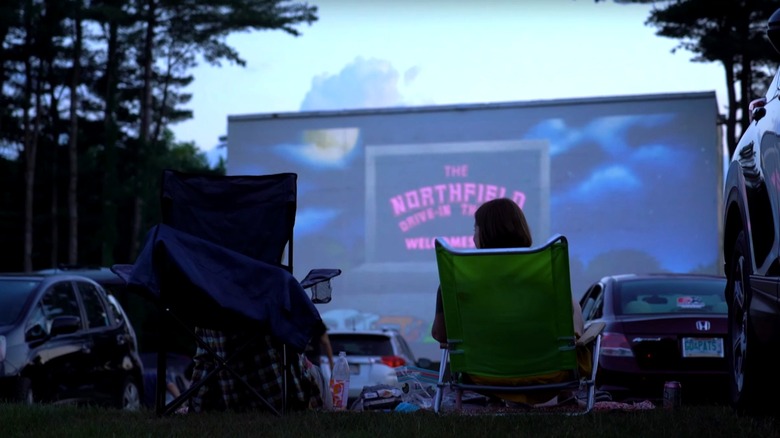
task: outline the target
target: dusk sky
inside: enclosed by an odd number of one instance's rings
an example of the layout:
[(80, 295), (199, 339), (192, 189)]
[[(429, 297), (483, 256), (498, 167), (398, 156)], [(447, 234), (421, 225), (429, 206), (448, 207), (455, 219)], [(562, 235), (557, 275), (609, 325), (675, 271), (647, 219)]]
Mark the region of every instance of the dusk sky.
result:
[(670, 52), (678, 42), (655, 35), (655, 29), (644, 24), (653, 5), (626, 5), (588, 0), (494, 0), (474, 1), (430, 0), (422, 2), (410, 0), (326, 0), (309, 2), (318, 6), (319, 21), (299, 27), (302, 35), (297, 38), (280, 31), (238, 34), (227, 39), (247, 61), (247, 67), (202, 65), (194, 70), (195, 82), (187, 89), (194, 94), (190, 107), (195, 118), (172, 127), (178, 140), (193, 141), (203, 150), (212, 149), (227, 131), (227, 115), (382, 107), (542, 100), (566, 98), (716, 90), (720, 110), (724, 111), (725, 89), (722, 65), (693, 63), (689, 51)]

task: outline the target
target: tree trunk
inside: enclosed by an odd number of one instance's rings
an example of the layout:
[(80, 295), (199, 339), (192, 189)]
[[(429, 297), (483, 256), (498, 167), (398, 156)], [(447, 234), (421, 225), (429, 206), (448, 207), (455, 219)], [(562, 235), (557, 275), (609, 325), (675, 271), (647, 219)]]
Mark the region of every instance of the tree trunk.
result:
[(116, 233), (117, 224), (116, 189), (118, 185), (117, 169), (116, 146), (117, 129), (115, 120), (116, 102), (116, 72), (118, 61), (117, 41), (118, 37), (118, 23), (113, 19), (109, 23), (109, 33), (107, 50), (106, 73), (105, 109), (104, 118), (105, 148), (104, 157), (105, 157), (102, 194), (103, 198), (101, 233), (102, 239), (102, 265), (112, 265), (114, 260), (114, 249), (117, 240)]
[(50, 175), (50, 191), (51, 197), (50, 208), (51, 226), (50, 233), (51, 245), (49, 265), (53, 268), (59, 264), (59, 240), (60, 235), (59, 222), (59, 202), (58, 179), (59, 169), (57, 156), (58, 152), (57, 138), (59, 133), (54, 128), (60, 126), (59, 103), (56, 80), (53, 76), (52, 71), (53, 60), (48, 58), (47, 65), (49, 69), (48, 82), (49, 89), (48, 96), (50, 104), (49, 107), (49, 123), (52, 133), (49, 139), (50, 144), (52, 148), (52, 158), (49, 165)]
[(723, 65), (725, 70), (726, 78), (728, 105), (728, 110), (726, 126), (726, 139), (729, 153), (729, 157), (731, 157), (735, 151), (738, 140), (736, 132), (737, 118), (737, 107), (738, 107), (735, 90), (734, 71), (733, 69), (734, 63), (732, 59), (723, 60)]
[[(34, 225), (33, 221), (34, 209), (34, 188), (37, 146), (37, 129), (39, 120), (38, 105), (41, 96), (37, 93), (35, 97), (36, 107), (35, 122), (31, 122), (31, 100), (33, 99), (35, 75), (33, 71), (32, 58), (34, 52), (32, 35), (34, 28), (31, 15), (33, 13), (30, 7), (25, 11), (25, 41), (26, 55), (24, 60), (25, 76), (23, 112), (24, 146), (23, 156), (25, 160), (24, 181), (24, 235), (23, 258), (23, 268), (25, 272), (33, 271), (33, 241)], [(35, 90), (40, 88), (36, 83)]]
[(28, 57), (25, 61), (25, 81), (23, 121), (24, 131), (24, 149), (23, 153), (25, 160), (24, 189), (25, 196), (24, 205), (24, 241), (23, 266), (25, 272), (32, 271), (33, 237), (33, 214), (34, 192), (36, 145), (30, 119), (30, 104), (29, 102), (32, 97), (32, 84), (33, 78), (31, 62)]
[[(70, 88), (70, 132), (68, 150), (69, 162), (68, 195), (68, 263), (72, 265), (78, 263), (78, 136), (78, 107), (79, 103), (78, 88), (80, 77), (80, 61), (82, 45), (82, 25), (79, 11), (77, 11), (73, 24), (75, 37), (74, 46), (72, 74)], [(75, 7), (80, 8), (80, 4)]]
[(143, 160), (146, 155), (142, 151), (148, 151), (151, 145), (152, 92), (154, 39), (156, 22), (156, 0), (148, 0), (146, 35), (143, 50), (143, 85), (142, 89), (139, 140), (139, 148), (136, 155), (137, 164), (136, 171), (136, 191), (133, 206), (133, 214), (132, 221), (129, 260), (135, 259), (140, 247), (140, 228), (142, 223), (144, 203), (142, 195), (143, 181)]
[[(33, 264), (32, 260), (33, 254), (34, 220), (34, 188), (38, 140), (41, 120), (41, 90), (42, 63), (39, 59), (37, 75), (32, 73), (32, 65), (28, 58), (25, 66), (29, 68), (27, 78), (30, 82), (24, 87), (28, 88), (25, 93), (31, 92), (34, 96), (34, 102), (35, 116), (30, 127), (29, 104), (27, 104), (25, 119), (25, 172), (25, 221), (24, 244), (24, 268), (25, 272), (33, 271)], [(32, 87), (32, 81), (36, 83), (33, 91)]]

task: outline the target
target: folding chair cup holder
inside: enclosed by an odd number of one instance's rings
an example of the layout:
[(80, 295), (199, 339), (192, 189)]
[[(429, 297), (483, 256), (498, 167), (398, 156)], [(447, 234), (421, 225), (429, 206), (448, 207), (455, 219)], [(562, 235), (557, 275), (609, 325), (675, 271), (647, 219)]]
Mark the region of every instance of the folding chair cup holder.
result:
[[(223, 176), (190, 174), (168, 170), (163, 172), (161, 188), (162, 223), (149, 232), (145, 246), (133, 265), (115, 265), (112, 269), (128, 283), (128, 289), (142, 294), (157, 306), (161, 320), (161, 348), (158, 352), (156, 402), (157, 415), (168, 415), (196, 394), (199, 388), (223, 370), (235, 377), (274, 414), (282, 415), (287, 407), (288, 383), (291, 367), (288, 358), (291, 351), (302, 351), (311, 336), (304, 328), (314, 328), (320, 317), (313, 303), (328, 303), (331, 299), (330, 279), (342, 273), (340, 269), (313, 269), (300, 283), (293, 278), (293, 230), (296, 211), (297, 175), (293, 173), (251, 176)], [(241, 347), (229, 357), (222, 357), (192, 330), (192, 325), (231, 326), (235, 320), (243, 320), (269, 329), (257, 336), (271, 335), (283, 344), (284, 370), (281, 413), (231, 367), (232, 356), (239, 354)], [(212, 355), (217, 366), (171, 402), (165, 403), (167, 337), (172, 325), (182, 326), (192, 336), (198, 346)], [(311, 298), (305, 294), (304, 289), (311, 289)], [(244, 345), (249, 345), (254, 341), (249, 337)]]
[[(472, 391), (484, 394), (532, 394), (541, 391), (556, 393), (563, 391), (584, 392), (587, 398), (576, 410), (568, 409), (563, 412), (571, 416), (591, 412), (595, 401), (595, 383), (603, 324), (591, 325), (579, 340), (575, 339), (567, 239), (560, 234), (552, 236), (544, 245), (529, 248), (459, 250), (451, 247), (442, 239), (436, 238), (435, 245), (445, 323), (447, 328), (447, 345), (442, 351), (434, 408), (437, 413), (442, 412), (442, 400), (445, 389), (453, 390), (456, 396), (455, 409), (460, 410), (463, 391)], [(578, 364), (578, 349), (584, 347), (591, 364), (589, 371)], [(543, 383), (529, 383), (531, 378), (553, 374), (560, 377)], [(550, 410), (531, 409), (532, 412), (546, 412)]]

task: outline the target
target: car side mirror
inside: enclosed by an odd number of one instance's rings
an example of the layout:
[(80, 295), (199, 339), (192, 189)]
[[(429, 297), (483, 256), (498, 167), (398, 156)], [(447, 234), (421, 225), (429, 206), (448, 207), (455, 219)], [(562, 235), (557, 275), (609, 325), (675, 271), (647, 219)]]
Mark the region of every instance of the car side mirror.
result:
[(35, 324), (28, 328), (25, 333), (25, 341), (30, 342), (41, 340), (46, 338), (47, 334), (45, 328), (40, 324)]
[(54, 336), (73, 333), (81, 328), (81, 318), (74, 316), (58, 316), (53, 319), (51, 324), (50, 335)]
[(772, 45), (779, 54), (780, 52), (780, 8), (772, 14), (768, 20), (767, 25), (767, 32), (766, 30), (767, 37)]

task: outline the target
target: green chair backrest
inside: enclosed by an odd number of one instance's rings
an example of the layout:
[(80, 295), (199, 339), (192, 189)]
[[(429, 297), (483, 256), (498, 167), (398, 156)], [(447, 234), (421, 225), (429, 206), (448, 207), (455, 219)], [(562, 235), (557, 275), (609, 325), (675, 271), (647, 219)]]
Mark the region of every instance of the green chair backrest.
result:
[(435, 246), (448, 341), (453, 346), (450, 350), (450, 371), (490, 377), (529, 377), (556, 371), (576, 370), (576, 358), (567, 239), (563, 236), (555, 235), (543, 246), (528, 248), (459, 250), (451, 248), (441, 237), (436, 239)]

